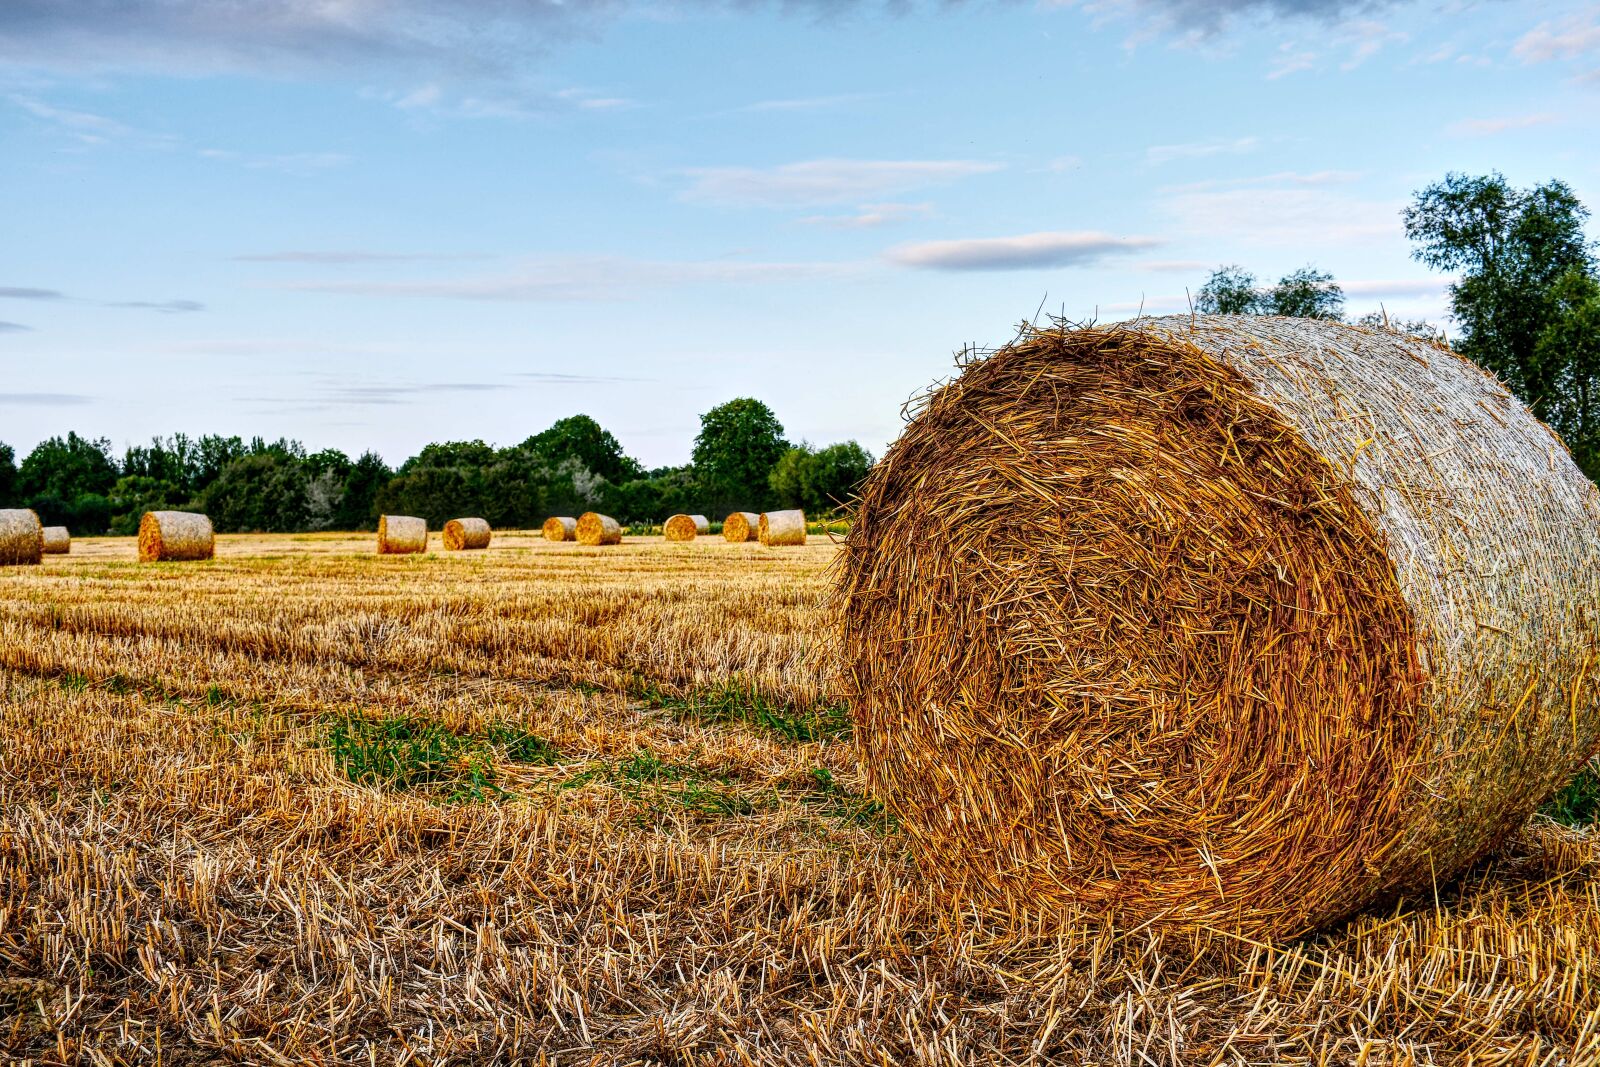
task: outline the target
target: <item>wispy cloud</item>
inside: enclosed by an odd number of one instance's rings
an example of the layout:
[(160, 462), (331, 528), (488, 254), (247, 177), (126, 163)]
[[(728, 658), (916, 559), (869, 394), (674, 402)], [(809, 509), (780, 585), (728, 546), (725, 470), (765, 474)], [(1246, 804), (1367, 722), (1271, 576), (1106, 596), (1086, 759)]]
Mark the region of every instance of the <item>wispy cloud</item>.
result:
[(1519, 39), (1512, 48), (1512, 53), (1526, 63), (1542, 63), (1555, 61), (1600, 58), (1600, 11), (1592, 11), (1583, 15), (1575, 15), (1562, 21), (1542, 23)]
[(1142, 260), (1131, 265), (1144, 270), (1160, 273), (1173, 273), (1192, 274), (1212, 269), (1217, 265), (1210, 261), (1198, 260)]
[(630, 383), (654, 382), (659, 379), (621, 376), (609, 376), (548, 372), (518, 372), (513, 376), (541, 384), (558, 385)]
[(763, 100), (717, 112), (724, 115), (781, 112), (807, 112), (828, 110), (872, 99), (879, 94), (857, 93)]
[(5, 321), (0, 321), (0, 333), (15, 332), (24, 332), (31, 331), (32, 328), (23, 324)]
[(365, 264), (392, 262), (424, 262), (482, 260), (493, 257), (480, 253), (406, 253), (351, 250), (286, 250), (275, 252), (242, 254), (231, 257), (232, 261), (246, 262), (315, 264), (322, 265)]
[(1152, 146), (1146, 150), (1146, 159), (1153, 164), (1162, 164), (1176, 160), (1200, 158), (1226, 154), (1243, 154), (1253, 152), (1260, 146), (1260, 139), (1254, 135), (1230, 139), (1215, 139), (1198, 142)]
[(36, 300), (65, 300), (65, 294), (56, 290), (40, 288), (18, 287), (0, 287), (0, 298), (11, 299)]
[(1138, 22), (1141, 36), (1155, 34), (1174, 35), (1188, 42), (1202, 41), (1232, 28), (1246, 20), (1291, 22), (1300, 21), (1336, 24), (1356, 16), (1398, 5), (1406, 0), (1053, 0), (1057, 5), (1080, 7), (1103, 18), (1120, 18)]
[(1400, 216), (1404, 201), (1366, 200), (1343, 188), (1339, 182), (1308, 185), (1287, 178), (1281, 182), (1265, 183), (1249, 180), (1235, 184), (1168, 190), (1159, 205), (1174, 227), (1185, 234), (1211, 242), (1224, 242), (1225, 248), (1243, 245), (1318, 247), (1330, 244), (1397, 242), (1402, 239)]
[(1525, 115), (1465, 120), (1459, 121), (1450, 125), (1447, 130), (1452, 136), (1467, 137), (1490, 136), (1510, 131), (1526, 129), (1558, 123), (1559, 117), (1549, 113), (1524, 114)]
[(799, 220), (806, 224), (841, 229), (860, 229), (877, 228), (919, 216), (926, 216), (932, 212), (932, 203), (910, 203), (887, 202), (861, 205), (852, 213), (808, 216)]
[(1003, 169), (1001, 164), (969, 160), (908, 160), (890, 161), (822, 159), (766, 167), (695, 167), (684, 172), (691, 183), (684, 195), (687, 199), (733, 205), (787, 208), (855, 202), (950, 182)]
[(144, 301), (95, 301), (69, 297), (61, 291), (50, 289), (26, 287), (0, 287), (0, 299), (14, 299), (38, 301), (85, 303), (104, 307), (153, 310), (165, 312), (194, 312), (204, 310), (204, 305), (194, 300)]
[(151, 310), (166, 313), (191, 313), (205, 310), (205, 304), (191, 300), (172, 300), (163, 302), (139, 301), (107, 302), (103, 305), (108, 307)]
[(934, 241), (903, 245), (889, 251), (886, 256), (894, 263), (914, 268), (948, 271), (997, 271), (1088, 266), (1108, 258), (1158, 246), (1162, 241), (1146, 237), (1119, 237), (1097, 232), (1040, 232), (1005, 237)]
[(100, 143), (110, 138), (128, 136), (136, 131), (116, 119), (83, 110), (57, 106), (26, 95), (14, 94), (9, 98), (14, 105), (36, 118), (62, 128), (84, 141), (91, 143)]
[(90, 403), (96, 398), (83, 394), (48, 392), (0, 392), (0, 405), (23, 406), (76, 406)]

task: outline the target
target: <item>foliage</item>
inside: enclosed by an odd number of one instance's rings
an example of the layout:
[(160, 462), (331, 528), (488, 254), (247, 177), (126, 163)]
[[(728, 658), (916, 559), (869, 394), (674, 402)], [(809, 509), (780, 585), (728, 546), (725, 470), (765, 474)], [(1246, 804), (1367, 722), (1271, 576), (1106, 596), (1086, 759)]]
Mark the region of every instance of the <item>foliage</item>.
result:
[(1207, 314), (1261, 314), (1311, 318), (1338, 319), (1342, 317), (1344, 305), (1343, 293), (1331, 274), (1306, 266), (1283, 276), (1274, 287), (1259, 289), (1256, 277), (1237, 265), (1218, 267), (1195, 294), (1195, 311)]
[(1556, 821), (1570, 826), (1583, 827), (1591, 826), (1600, 820), (1600, 766), (1591, 763), (1580, 770), (1572, 781), (1548, 800), (1540, 809), (1541, 813)]
[(15, 453), (11, 446), (0, 442), (0, 507), (14, 507), (18, 501), (18, 473), (15, 462)]
[(559, 420), (546, 430), (527, 439), (523, 447), (544, 457), (551, 466), (556, 467), (569, 460), (577, 460), (586, 469), (613, 483), (624, 482), (641, 476), (644, 471), (637, 461), (625, 455), (618, 440), (588, 415), (579, 414)]
[(308, 491), (310, 480), (304, 457), (287, 448), (265, 447), (259, 451), (232, 461), (201, 494), (198, 505), (211, 518), (215, 528), (223, 531), (290, 532), (305, 529), (309, 524)]
[(98, 532), (106, 528), (111, 513), (106, 496), (121, 475), (111, 455), (109, 440), (104, 438), (90, 440), (70, 431), (65, 438), (55, 437), (42, 442), (31, 451), (19, 468), (16, 491), (27, 505), (37, 511), (46, 525), (66, 525), (74, 529)]
[(847, 441), (816, 450), (805, 444), (789, 449), (780, 459), (769, 476), (769, 487), (780, 506), (804, 509), (808, 515), (823, 515), (848, 505), (857, 487), (871, 469), (873, 457), (855, 441)]
[(1205, 314), (1226, 314), (1235, 315), (1257, 313), (1259, 298), (1256, 277), (1237, 265), (1225, 265), (1217, 268), (1196, 293), (1194, 303), (1196, 311)]
[(1574, 266), (1551, 288), (1552, 314), (1535, 344), (1534, 361), (1541, 367), (1560, 367), (1553, 394), (1547, 402), (1545, 416), (1549, 424), (1562, 436), (1581, 467), (1593, 477), (1600, 472), (1600, 279)]
[(172, 508), (181, 502), (177, 487), (167, 480), (147, 475), (134, 474), (121, 477), (113, 487), (108, 498), (112, 516), (109, 529), (112, 534), (123, 535), (137, 534), (142, 515), (147, 511)]
[(764, 510), (770, 502), (769, 475), (788, 448), (782, 425), (768, 406), (754, 399), (739, 398), (715, 407), (701, 417), (701, 429), (694, 442), (693, 463), (719, 513), (734, 510)]

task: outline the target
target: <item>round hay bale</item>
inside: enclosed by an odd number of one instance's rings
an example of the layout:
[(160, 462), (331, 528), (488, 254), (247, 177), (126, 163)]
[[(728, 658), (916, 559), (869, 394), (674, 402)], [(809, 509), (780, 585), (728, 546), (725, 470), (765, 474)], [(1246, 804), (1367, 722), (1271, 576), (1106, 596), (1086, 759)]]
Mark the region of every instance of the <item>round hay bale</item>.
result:
[(667, 541), (684, 542), (693, 540), (698, 534), (709, 534), (709, 519), (703, 515), (676, 514), (665, 521), (662, 532)]
[(552, 517), (547, 519), (543, 525), (543, 535), (547, 541), (562, 542), (575, 540), (577, 519), (572, 517)]
[(424, 519), (412, 516), (382, 515), (379, 520), (377, 535), (377, 554), (412, 554), (425, 552), (427, 547), (427, 526)]
[(203, 514), (164, 510), (146, 512), (142, 515), (138, 531), (138, 549), (140, 562), (188, 561), (207, 560), (214, 558), (215, 539), (211, 520)]
[(771, 547), (802, 545), (806, 543), (806, 520), (803, 511), (798, 509), (761, 513), (758, 522), (758, 538), (763, 545)]
[(442, 533), (443, 547), (450, 551), (486, 549), (490, 544), (491, 530), (487, 521), (481, 518), (471, 517), (449, 520), (445, 525)]
[(32, 509), (0, 509), (0, 565), (35, 565), (40, 563), (44, 548), (43, 530), (37, 514)]
[(842, 629), (862, 766), (872, 789), (902, 820), (928, 874), (959, 900), (1046, 922), (1086, 915), (1190, 933), (1216, 928), (1269, 937), (1296, 935), (1403, 892), (1427, 894), (1498, 843), (1596, 750), (1600, 719), (1600, 497), (1553, 434), (1489, 376), (1448, 350), (1393, 334), (1312, 319), (1177, 316), (1102, 328), (1029, 330), (933, 394), (866, 482), (842, 563)]
[(759, 536), (759, 515), (755, 513), (735, 512), (725, 518), (722, 531), (725, 541), (739, 543), (757, 540)]
[(578, 518), (575, 528), (575, 538), (579, 544), (589, 546), (620, 544), (622, 537), (621, 525), (611, 517), (588, 511)]
[(43, 527), (43, 554), (69, 554), (71, 550), (71, 537), (68, 528), (61, 526)]

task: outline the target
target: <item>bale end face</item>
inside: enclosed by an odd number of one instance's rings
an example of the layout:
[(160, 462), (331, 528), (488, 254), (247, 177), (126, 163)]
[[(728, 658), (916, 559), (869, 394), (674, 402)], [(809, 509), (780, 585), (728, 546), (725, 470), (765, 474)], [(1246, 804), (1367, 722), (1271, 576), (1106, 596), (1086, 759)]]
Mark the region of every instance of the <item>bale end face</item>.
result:
[(725, 540), (732, 543), (741, 543), (758, 540), (760, 516), (756, 513), (734, 512), (725, 519), (722, 532)]
[(211, 522), (205, 514), (171, 511), (152, 511), (142, 514), (138, 532), (138, 549), (140, 562), (175, 562), (208, 560), (214, 558), (215, 536)]
[(758, 526), (758, 538), (763, 545), (773, 547), (805, 545), (807, 537), (805, 514), (800, 510), (786, 510), (760, 514)]
[(40, 563), (45, 549), (43, 528), (36, 513), (30, 509), (0, 509), (0, 565), (35, 565)]
[(709, 521), (706, 516), (698, 515), (678, 514), (669, 518), (663, 525), (663, 536), (667, 541), (678, 542), (692, 541), (697, 535), (709, 533)]
[(622, 533), (620, 524), (613, 518), (593, 512), (588, 512), (579, 517), (575, 526), (576, 539), (579, 544), (587, 546), (615, 545), (621, 543)]
[(576, 531), (577, 519), (572, 517), (549, 517), (543, 525), (543, 536), (547, 541), (556, 542), (564, 542), (576, 540)]
[(449, 551), (474, 550), (488, 549), (491, 539), (491, 529), (487, 521), (481, 518), (461, 518), (449, 520), (443, 528), (442, 537), (444, 548)]
[(427, 545), (427, 527), (424, 519), (412, 516), (384, 515), (379, 518), (377, 537), (377, 554), (416, 554), (425, 552)]

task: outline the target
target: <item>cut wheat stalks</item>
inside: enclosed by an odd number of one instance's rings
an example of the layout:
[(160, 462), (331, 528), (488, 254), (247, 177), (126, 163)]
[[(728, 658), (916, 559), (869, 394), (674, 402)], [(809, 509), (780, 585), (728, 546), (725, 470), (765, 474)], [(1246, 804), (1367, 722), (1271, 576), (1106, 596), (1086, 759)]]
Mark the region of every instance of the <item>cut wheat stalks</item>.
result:
[(473, 517), (448, 520), (442, 531), (443, 548), (450, 551), (486, 549), (490, 544), (491, 528), (485, 519)]
[(215, 550), (215, 539), (211, 520), (204, 514), (175, 511), (149, 511), (142, 515), (138, 531), (138, 552), (140, 562), (196, 561), (213, 559)]
[(575, 540), (577, 519), (572, 517), (549, 517), (543, 525), (543, 536), (547, 541), (562, 542)]
[(43, 531), (37, 514), (32, 509), (0, 509), (0, 565), (32, 565), (40, 563), (44, 548)]
[(576, 539), (579, 544), (590, 546), (621, 544), (622, 536), (621, 525), (613, 518), (594, 512), (587, 512), (578, 518), (575, 529)]
[(1030, 329), (932, 394), (866, 483), (843, 563), (843, 631), (864, 774), (906, 825), (928, 872), (946, 891), (1013, 916), (1109, 915), (1120, 925), (1291, 936), (1403, 891), (1431, 891), (1505, 837), (1596, 748), (1600, 719), (1593, 679), (1600, 636), (1600, 497), (1555, 436), (1494, 380), (1451, 351), (1384, 332), (1312, 320), (1181, 316), (1102, 328)]
[(71, 537), (68, 528), (61, 526), (51, 526), (42, 528), (43, 548), (43, 554), (69, 554), (71, 550)]
[(384, 515), (379, 518), (377, 537), (377, 554), (413, 554), (426, 552), (427, 543), (427, 525), (424, 519), (412, 516)]
[(759, 534), (759, 515), (755, 513), (741, 512), (734, 512), (724, 520), (722, 533), (725, 540), (735, 543), (740, 543), (758, 540)]
[(703, 515), (676, 514), (667, 519), (663, 526), (663, 534), (666, 541), (684, 542), (693, 540), (697, 535), (709, 533), (710, 526), (708, 518)]
[(807, 533), (805, 515), (800, 509), (761, 513), (758, 522), (758, 539), (764, 545), (770, 547), (805, 545)]

